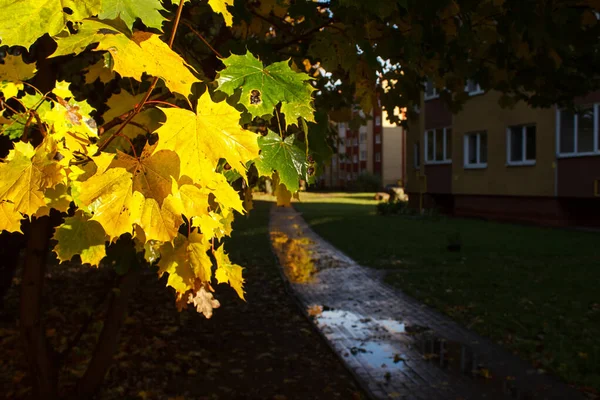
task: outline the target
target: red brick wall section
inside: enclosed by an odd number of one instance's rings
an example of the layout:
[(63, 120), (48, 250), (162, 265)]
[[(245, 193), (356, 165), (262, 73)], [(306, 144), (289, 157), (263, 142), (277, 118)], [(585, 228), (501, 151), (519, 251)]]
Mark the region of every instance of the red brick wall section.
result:
[(600, 197), (594, 196), (594, 182), (600, 179), (600, 156), (591, 156), (589, 157), (579, 157), (559, 159), (557, 163), (558, 185), (558, 197), (597, 198), (600, 202)]
[(427, 178), (427, 193), (449, 194), (452, 193), (452, 164), (439, 164), (437, 165), (425, 165), (425, 171)]
[(577, 105), (584, 105), (589, 104), (596, 103), (600, 102), (600, 91), (596, 91), (598, 92), (592, 92), (585, 96), (576, 98), (574, 99), (574, 103)]
[(425, 112), (425, 120), (424, 124), (426, 130), (438, 128), (448, 127), (452, 125), (452, 114), (447, 108), (445, 104), (439, 99), (433, 99), (425, 102), (424, 110)]

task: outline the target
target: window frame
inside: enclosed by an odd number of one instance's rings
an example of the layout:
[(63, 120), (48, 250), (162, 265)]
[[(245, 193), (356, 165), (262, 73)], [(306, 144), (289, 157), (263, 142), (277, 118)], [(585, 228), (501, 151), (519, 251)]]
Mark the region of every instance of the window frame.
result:
[(381, 144), (382, 140), (381, 135), (382, 134), (378, 133), (376, 134), (375, 135), (375, 144)]
[(484, 91), (481, 87), (480, 84), (475, 82), (476, 88), (475, 90), (471, 91), (469, 89), (469, 82), (474, 82), (473, 80), (469, 79), (465, 85), (465, 92), (466, 92), (471, 96), (479, 95), (484, 93)]
[[(507, 144), (507, 166), (531, 166), (536, 165), (537, 157), (537, 126), (534, 122), (529, 124), (516, 125), (508, 126), (506, 130)], [(511, 128), (517, 128), (521, 126), (522, 137), (521, 141), (522, 151), (522, 160), (518, 161), (511, 161), (512, 141)], [(536, 128), (536, 140), (535, 144), (536, 148), (536, 159), (530, 160), (526, 159), (527, 155), (527, 128), (532, 126)]]
[(367, 150), (361, 150), (359, 154), (359, 161), (367, 161), (367, 159), (368, 155)]
[[(449, 129), (453, 133), (452, 127), (448, 126), (449, 127), (438, 128), (426, 130), (424, 134), (424, 165), (448, 164), (452, 164), (452, 159), (447, 157), (448, 156), (447, 141), (447, 133)], [(437, 140), (437, 130), (442, 129), (443, 135), (442, 134), (443, 155), (442, 160), (435, 160), (436, 156), (435, 152), (436, 148)], [(429, 160), (429, 156), (427, 150), (429, 146), (428, 132), (433, 132), (433, 141), (434, 155), (433, 160)], [(452, 145), (452, 136), (450, 142)]]
[[(432, 80), (427, 80), (425, 84), (424, 93), (424, 99), (425, 101), (439, 98), (439, 94)], [(432, 94), (430, 95), (427, 94), (427, 85), (431, 85), (432, 90)]]
[(375, 155), (375, 162), (381, 162), (381, 152), (376, 152)]
[[(463, 165), (464, 169), (484, 169), (488, 167), (488, 162), (482, 163), (481, 160), (481, 137), (483, 133), (487, 135), (487, 131), (483, 130), (481, 131), (470, 132), (464, 134), (463, 143)], [(476, 149), (477, 163), (469, 163), (469, 137), (475, 135), (477, 139), (476, 142)]]
[[(594, 156), (600, 155), (600, 140), (599, 123), (598, 119), (600, 118), (600, 103), (591, 104), (593, 112), (593, 150), (591, 151), (582, 152), (578, 151), (578, 137), (579, 117), (579, 113), (574, 113), (573, 128), (574, 132), (573, 139), (573, 152), (561, 152), (561, 112), (565, 110), (564, 108), (556, 108), (556, 154), (557, 158), (570, 158)], [(589, 104), (582, 106), (591, 106)]]

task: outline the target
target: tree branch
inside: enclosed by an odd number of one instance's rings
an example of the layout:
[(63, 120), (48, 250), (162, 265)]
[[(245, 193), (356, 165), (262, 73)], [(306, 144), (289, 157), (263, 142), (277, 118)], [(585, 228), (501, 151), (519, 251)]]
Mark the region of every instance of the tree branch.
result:
[[(98, 152), (104, 150), (116, 137), (120, 135), (123, 130), (132, 120), (136, 115), (140, 113), (145, 105), (146, 101), (148, 101), (152, 94), (160, 78), (155, 77), (144, 98), (128, 116), (116, 132), (110, 136), (106, 142), (105, 142), (99, 147)], [(172, 30), (171, 36), (168, 43), (169, 47), (172, 48), (174, 42), (181, 18), (182, 12), (184, 7), (185, 1), (181, 0), (179, 5)]]

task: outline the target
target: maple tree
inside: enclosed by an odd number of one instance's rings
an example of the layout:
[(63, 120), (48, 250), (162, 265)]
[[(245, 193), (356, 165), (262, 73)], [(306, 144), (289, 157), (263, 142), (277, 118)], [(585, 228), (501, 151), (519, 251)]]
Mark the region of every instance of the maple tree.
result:
[[(236, 213), (245, 214), (251, 207), (251, 188), (258, 176), (272, 177), (279, 203), (288, 203), (302, 179), (310, 183), (331, 154), (329, 113), (359, 102), (367, 114), (377, 102), (377, 94), (391, 121), (399, 123), (397, 108), (418, 104), (424, 81), (430, 77), (452, 108), (467, 100), (463, 89), (467, 79), (476, 79), (485, 90), (502, 90), (504, 105), (522, 99), (534, 105), (563, 104), (600, 86), (594, 67), (598, 61), (598, 4), (594, 1), (569, 0), (558, 3), (527, 0), (437, 0), (429, 2), (410, 0), (364, 2), (357, 0), (314, 1), (152, 0), (22, 0), (0, 0), (0, 135), (5, 147), (0, 164), (0, 232), (28, 233), (24, 278), (32, 284), (23, 286), (22, 324), (34, 371), (38, 371), (38, 391), (56, 392), (56, 378), (48, 370), (51, 357), (46, 353), (43, 332), (36, 322), (39, 318), (46, 249), (50, 246), (61, 263), (79, 256), (82, 263), (96, 266), (107, 262), (109, 252), (129, 246), (140, 260), (158, 265), (159, 274), (167, 274), (179, 308), (189, 305), (208, 317), (219, 304), (212, 294), (214, 282), (227, 283), (244, 299), (243, 268), (231, 262), (223, 246)], [(125, 313), (120, 308), (135, 279), (135, 266), (116, 265), (123, 277), (123, 291), (114, 301), (113, 323), (106, 325), (106, 355)], [(78, 390), (90, 394), (108, 368), (110, 357), (95, 357)]]

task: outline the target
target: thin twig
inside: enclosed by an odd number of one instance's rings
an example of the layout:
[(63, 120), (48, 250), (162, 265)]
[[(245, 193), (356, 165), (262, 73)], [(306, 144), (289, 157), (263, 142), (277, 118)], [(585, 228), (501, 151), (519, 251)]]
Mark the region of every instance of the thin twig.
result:
[[(123, 130), (132, 120), (137, 114), (139, 114), (151, 96), (158, 82), (159, 78), (155, 77), (143, 100), (137, 105), (133, 112), (130, 113), (123, 123), (115, 133), (110, 137), (99, 147), (98, 152), (104, 150), (116, 137), (120, 135)], [(172, 48), (180, 21), (185, 1), (180, 1), (176, 16), (174, 22), (174, 24), (169, 42), (169, 47)]]
[(176, 108), (182, 108), (174, 104), (169, 103), (164, 101), (154, 100), (150, 100), (146, 102), (146, 105), (151, 104), (159, 104), (168, 106)]
[(215, 49), (212, 46), (202, 35), (191, 26), (192, 25), (185, 20), (181, 22), (190, 29), (197, 37), (203, 41), (206, 46), (219, 58), (223, 58), (223, 56)]

